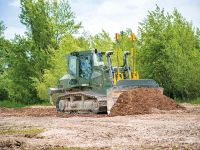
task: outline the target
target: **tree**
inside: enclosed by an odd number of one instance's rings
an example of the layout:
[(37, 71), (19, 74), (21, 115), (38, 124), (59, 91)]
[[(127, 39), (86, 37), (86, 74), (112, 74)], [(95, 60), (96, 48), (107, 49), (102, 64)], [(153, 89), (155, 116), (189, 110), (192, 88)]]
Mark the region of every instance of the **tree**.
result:
[(44, 1), (42, 0), (35, 1), (31, 0), (21, 0), (21, 12), (20, 17), (21, 23), (23, 23), (27, 28), (30, 33), (30, 35), (38, 49), (48, 52), (48, 46), (54, 46), (53, 39), (53, 30), (51, 26), (50, 25), (50, 18), (49, 18), (46, 10), (47, 8)]
[(4, 21), (0, 21), (0, 37), (2, 37), (6, 28), (3, 22)]
[(138, 43), (140, 51), (140, 56), (139, 60), (140, 68), (140, 75), (144, 78), (152, 78), (156, 80), (160, 85), (164, 87), (166, 94), (172, 97), (178, 97), (182, 98), (195, 97), (200, 95), (199, 89), (200, 85), (197, 81), (200, 77), (196, 77), (200, 70), (199, 66), (195, 66), (200, 63), (197, 59), (199, 56), (199, 52), (198, 47), (199, 43), (196, 34), (193, 29), (192, 24), (186, 21), (177, 10), (174, 10), (172, 14), (165, 14), (164, 9), (161, 10), (157, 5), (156, 10), (149, 12), (148, 17), (140, 24), (139, 31), (139, 36)]
[[(81, 26), (81, 23), (75, 23), (75, 18), (74, 14), (71, 10), (70, 6), (66, 0), (62, 0), (58, 2), (57, 0), (52, 0), (48, 1), (44, 0), (20, 0), (21, 8), (20, 21), (27, 27), (28, 31), (25, 38), (20, 37), (16, 37), (14, 41), (14, 46), (11, 53), (10, 58), (12, 66), (9, 69), (9, 74), (11, 79), (13, 74), (17, 74), (13, 78), (11, 84), (15, 84), (18, 85), (14, 87), (10, 86), (10, 95), (16, 95), (16, 99), (24, 97), (28, 99), (33, 99), (37, 98), (36, 90), (40, 95), (41, 91), (37, 90), (38, 88), (38, 83), (42, 83), (46, 81), (46, 75), (49, 70), (54, 70), (55, 64), (52, 59), (60, 53), (60, 42), (62, 38), (69, 34), (76, 33)], [(17, 88), (21, 89), (20, 92), (16, 91), (16, 87)], [(21, 55), (17, 58), (14, 57), (19, 54)], [(51, 72), (53, 77), (54, 74)]]
[(16, 36), (14, 40), (12, 42), (12, 46), (9, 52), (8, 58), (7, 60), (8, 64), (7, 73), (7, 78), (9, 79), (7, 82), (7, 90), (9, 94), (10, 99), (27, 103), (31, 103), (32, 100), (36, 99), (36, 92), (35, 88), (32, 86), (33, 80), (32, 82), (31, 77), (37, 77), (37, 71), (35, 66), (38, 64), (33, 61), (34, 58), (32, 57), (30, 52), (31, 52), (34, 47), (30, 40), (28, 40), (25, 38), (18, 36)]
[(76, 24), (74, 20), (75, 19), (74, 14), (71, 10), (70, 6), (66, 0), (62, 0), (58, 2), (57, 0), (46, 1), (44, 0), (21, 0), (21, 10), (20, 19), (23, 24), (27, 27), (28, 31), (28, 35), (29, 39), (33, 41), (34, 50), (33, 48), (29, 52), (31, 56), (33, 61), (38, 65), (35, 65), (37, 73), (38, 73), (38, 78), (40, 81), (40, 78), (44, 72), (45, 69), (51, 68), (51, 64), (49, 59), (51, 58), (59, 47), (59, 45), (61, 38), (66, 35), (64, 34), (70, 33), (74, 33), (81, 27), (80, 23)]
[(48, 47), (52, 48), (57, 49), (59, 45), (59, 43), (63, 36), (67, 33), (75, 33), (81, 27), (81, 23), (76, 24), (74, 20), (75, 18), (70, 6), (66, 0), (62, 0), (58, 2), (57, 0), (46, 1), (44, 0), (21, 0), (21, 7), (22, 11), (20, 15), (20, 19), (23, 24), (27, 27), (33, 40), (38, 48), (44, 50), (48, 53)]
[(0, 100), (3, 100), (8, 98), (7, 85), (7, 77), (6, 73), (8, 65), (7, 60), (10, 49), (11, 43), (7, 40), (5, 39), (3, 35), (6, 28), (3, 22), (4, 21), (0, 21), (0, 57), (1, 55), (0, 60)]
[(50, 19), (50, 24), (53, 29), (54, 40), (55, 40), (56, 45), (59, 45), (61, 40), (65, 35), (69, 33), (72, 34), (77, 33), (80, 28), (82, 27), (80, 22), (78, 23), (75, 22), (75, 15), (72, 11), (70, 6), (67, 0), (60, 0), (59, 2), (56, 0), (52, 0), (45, 3), (47, 6), (47, 12), (48, 16)]
[(6, 60), (8, 53), (9, 50), (8, 50), (10, 46), (10, 42), (3, 37), (4, 32), (6, 28), (3, 22), (4, 21), (0, 21), (0, 57), (1, 55), (0, 60), (0, 73), (3, 73), (7, 64), (6, 65)]
[[(90, 36), (89, 40), (90, 42), (90, 49), (97, 49), (103, 52), (111, 50), (113, 50), (114, 43), (113, 42), (109, 35), (109, 33), (104, 30), (101, 30), (103, 31), (93, 36)], [(103, 59), (104, 63), (106, 63), (106, 59), (104, 56)]]
[(59, 48), (57, 52), (51, 57), (50, 61), (52, 65), (53, 66), (49, 69), (46, 69), (44, 74), (42, 76), (42, 80), (38, 80), (37, 78), (32, 79), (36, 82), (34, 82), (34, 86), (36, 87), (38, 95), (39, 98), (44, 99), (48, 99), (47, 91), (49, 87), (56, 87), (59, 79), (60, 78), (64, 75), (66, 74), (67, 64), (67, 62), (65, 58), (66, 54), (67, 54), (75, 50), (85, 50), (89, 49), (89, 41), (83, 37), (74, 38), (71, 34), (66, 34), (61, 41), (60, 47)]
[(113, 42), (109, 35), (109, 33), (103, 30), (102, 31), (102, 32), (95, 35), (91, 37), (91, 48), (93, 49), (97, 48), (96, 49), (102, 50), (100, 51), (105, 51), (112, 50), (113, 48)]

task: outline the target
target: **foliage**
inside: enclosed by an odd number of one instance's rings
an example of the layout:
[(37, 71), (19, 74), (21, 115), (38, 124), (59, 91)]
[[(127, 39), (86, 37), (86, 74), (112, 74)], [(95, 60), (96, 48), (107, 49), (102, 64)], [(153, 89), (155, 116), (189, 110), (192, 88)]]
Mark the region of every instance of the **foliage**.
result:
[(34, 86), (36, 87), (38, 95), (41, 99), (48, 99), (47, 90), (50, 87), (56, 87), (58, 79), (65, 74), (66, 74), (66, 62), (65, 55), (75, 50), (78, 50), (89, 49), (89, 45), (87, 41), (87, 40), (82, 37), (76, 39), (69, 34), (66, 34), (61, 41), (60, 47), (56, 53), (51, 57), (51, 60), (52, 68), (48, 69), (46, 69), (42, 77), (42, 80), (40, 81), (35, 78), (34, 80), (35, 80)]
[(9, 128), (9, 129), (0, 130), (0, 135), (6, 135), (4, 134), (8, 135), (21, 134), (36, 135), (41, 133), (44, 132), (44, 129), (36, 128), (32, 127), (32, 128), (14, 129)]
[[(81, 27), (81, 23), (76, 23), (74, 14), (67, 0), (48, 0), (20, 0), (21, 4), (21, 9), (20, 20), (27, 28), (26, 37), (17, 36), (12, 40), (6, 40), (3, 35), (6, 28), (3, 22), (0, 20), (0, 100), (9, 99), (23, 103), (28, 104), (39, 102), (47, 98), (47, 89), (50, 87), (55, 87), (59, 78), (66, 74), (66, 64), (65, 55), (75, 50), (81, 50), (96, 49), (104, 51), (112, 50), (114, 53), (112, 57), (113, 65), (116, 66), (116, 44), (105, 30), (93, 36), (89, 36), (82, 34), (78, 36), (73, 36), (78, 32)], [(200, 97), (200, 58), (200, 30), (193, 27), (192, 24), (186, 21), (176, 9), (171, 15), (158, 7), (157, 6), (156, 10), (149, 12), (148, 17), (139, 25), (139, 36), (134, 45), (136, 52), (134, 53), (137, 64), (136, 68), (139, 69), (141, 78), (146, 78), (155, 79), (165, 89), (165, 93), (173, 98), (188, 99)], [(120, 32), (119, 45), (119, 56), (120, 66), (123, 66), (123, 52), (131, 50), (130, 34), (132, 33), (131, 28)], [(131, 60), (129, 56), (129, 62), (133, 62)]]
[(0, 38), (2, 36), (6, 28), (3, 22), (4, 21), (0, 21)]
[(62, 0), (58, 2), (57, 0), (46, 1), (44, 0), (21, 0), (21, 7), (22, 11), (20, 15), (21, 22), (26, 25), (30, 33), (33, 40), (38, 48), (44, 50), (48, 53), (48, 47), (53, 47), (51, 48), (57, 49), (59, 45), (60, 39), (67, 33), (75, 33), (81, 27), (81, 23), (76, 24), (74, 19), (75, 19), (74, 13), (71, 11), (71, 7), (70, 6), (66, 0)]
[[(189, 100), (189, 103), (194, 104), (200, 104), (200, 98), (196, 98), (196, 99)], [(188, 102), (188, 101), (187, 100), (187, 102)]]
[(35, 88), (30, 84), (33, 82), (30, 77), (38, 75), (37, 74), (35, 66), (38, 64), (31, 60), (35, 58), (30, 56), (31, 49), (33, 49), (34, 48), (31, 42), (31, 41), (28, 40), (19, 36), (17, 36), (13, 41), (11, 50), (10, 50), (8, 58), (7, 78), (9, 79), (7, 83), (9, 96), (10, 99), (21, 101), (27, 99), (25, 100), (30, 100), (30, 101), (35, 98), (36, 94)]
[(41, 81), (41, 76), (44, 74), (45, 70), (51, 68), (51, 66), (50, 59), (52, 55), (54, 55), (59, 47), (60, 41), (64, 35), (65, 36), (68, 33), (76, 33), (81, 26), (81, 23), (76, 24), (74, 19), (75, 19), (74, 13), (71, 10), (70, 6), (66, 0), (57, 1), (55, 0), (50, 1), (40, 0), (21, 0), (21, 8), (20, 21), (27, 27), (28, 31), (28, 36), (32, 43), (34, 47), (31, 51), (28, 52), (33, 59), (32, 60), (37, 63), (35, 63), (36, 65), (37, 79)]
[[(113, 50), (114, 43), (113, 42), (109, 35), (109, 33), (103, 30), (101, 30), (103, 31), (93, 36), (90, 36), (90, 40), (89, 38), (90, 44), (90, 49), (96, 49), (101, 51), (104, 52)], [(106, 62), (106, 57), (103, 57), (103, 60), (105, 64)]]
[(5, 24), (1, 21), (0, 22), (0, 57), (1, 55), (0, 60), (0, 100), (5, 99), (9, 98), (8, 97), (7, 87), (7, 83), (8, 79), (6, 78), (7, 76), (8, 61), (8, 57), (10, 49), (11, 49), (12, 45), (10, 41), (5, 39), (3, 35), (4, 31), (7, 28), (3, 25)]
[(26, 105), (19, 102), (12, 101), (8, 100), (4, 100), (0, 101), (0, 107), (13, 108), (21, 108), (26, 106)]
[(200, 67), (200, 62), (198, 58), (200, 57), (199, 48), (199, 38), (193, 29), (192, 24), (187, 22), (176, 9), (172, 14), (167, 14), (157, 6), (156, 10), (149, 13), (147, 17), (140, 25), (139, 29), (139, 33), (140, 37), (138, 41), (140, 49), (140, 58), (139, 62), (141, 67), (140, 66), (140, 71), (143, 78), (152, 78), (156, 80), (160, 85), (164, 87), (166, 94), (172, 97), (178, 97), (183, 98), (196, 97), (200, 95), (200, 85), (199, 81)]
[[(72, 34), (77, 32), (81, 25), (80, 23), (76, 24), (74, 20), (75, 19), (74, 14), (71, 9), (67, 1), (61, 1), (57, 2), (56, 0), (49, 1), (41, 0), (21, 0), (21, 8), (20, 21), (27, 27), (28, 31), (26, 37), (17, 36), (11, 41), (5, 40), (2, 34), (5, 29), (5, 27), (1, 21), (0, 24), (0, 53), (2, 57), (0, 59), (0, 80), (1, 78), (0, 87), (0, 99), (10, 99), (28, 104), (38, 102), (37, 91), (38, 86), (34, 86), (39, 82), (43, 82), (43, 75), (46, 79), (46, 74), (51, 70), (58, 66), (59, 62), (64, 59), (56, 60), (56, 66), (53, 62), (54, 57), (58, 57), (63, 54), (59, 52), (60, 50), (60, 42), (63, 37), (68, 35), (68, 33)], [(87, 47), (87, 43), (80, 36), (79, 41), (80, 43), (84, 44), (84, 47)], [(59, 72), (51, 75), (57, 77)], [(72, 44), (68, 40), (67, 43)], [(63, 73), (61, 71), (59, 75), (59, 76)], [(65, 62), (64, 65), (60, 65), (64, 68)], [(53, 83), (57, 81), (52, 80)], [(48, 77), (47, 80), (52, 77)], [(41, 93), (42, 91), (38, 92)]]
[(45, 4), (47, 7), (47, 12), (49, 19), (50, 17), (51, 26), (53, 29), (53, 31), (54, 39), (57, 45), (59, 45), (61, 40), (66, 34), (70, 34), (77, 33), (79, 28), (82, 28), (81, 23), (75, 23), (75, 16), (71, 9), (70, 5), (69, 5), (68, 1), (64, 0), (56, 1), (58, 0), (52, 0), (50, 1), (46, 1)]
[(30, 33), (30, 35), (34, 42), (37, 47), (38, 48), (44, 50), (48, 52), (47, 49), (49, 45), (53, 46), (54, 45), (53, 40), (53, 30), (50, 25), (50, 18), (49, 18), (46, 10), (47, 8), (44, 1), (42, 0), (35, 1), (31, 0), (21, 0), (21, 9), (20, 20), (27, 28)]
[(1, 55), (0, 60), (0, 73), (2, 74), (4, 70), (4, 69), (6, 66), (6, 58), (8, 54), (8, 51), (10, 50), (8, 50), (10, 46), (10, 42), (3, 37), (3, 34), (6, 28), (3, 22), (4, 21), (0, 21), (0, 57)]
[(95, 49), (95, 48), (99, 50), (104, 51), (112, 50), (113, 48), (113, 42), (109, 35), (109, 33), (103, 30), (102, 31), (102, 32), (97, 34), (93, 36), (91, 36), (91, 49)]
[(181, 98), (174, 99), (179, 103), (185, 103), (196, 104), (200, 104), (200, 97), (196, 97), (198, 98), (188, 99), (179, 99)]
[[(90, 39), (91, 43), (91, 47), (92, 49), (96, 48), (100, 50), (105, 52), (106, 51), (112, 51), (114, 52), (112, 56), (112, 63), (114, 67), (115, 65), (116, 67), (117, 63), (116, 41), (113, 41), (110, 36), (109, 33), (103, 30), (102, 31), (102, 32), (90, 37), (92, 38)], [(134, 44), (133, 46), (135, 46), (135, 43), (133, 43), (132, 43), (130, 38), (131, 34), (132, 33), (133, 33), (131, 29), (127, 28), (126, 30), (122, 31), (119, 32), (118, 46), (119, 48), (119, 66), (125, 65), (123, 63), (123, 54), (125, 51), (130, 53), (131, 55), (131, 50), (132, 44)], [(133, 57), (130, 55), (128, 58), (129, 60), (129, 64), (132, 69), (132, 64), (131, 64)], [(136, 53), (136, 49), (134, 47), (134, 59), (138, 58), (137, 57)]]

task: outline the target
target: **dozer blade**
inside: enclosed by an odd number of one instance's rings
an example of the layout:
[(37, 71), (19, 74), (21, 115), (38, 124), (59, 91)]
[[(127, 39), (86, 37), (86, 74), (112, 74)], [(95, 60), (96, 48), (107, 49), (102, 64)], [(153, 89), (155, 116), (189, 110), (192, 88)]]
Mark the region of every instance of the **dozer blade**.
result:
[(156, 81), (152, 79), (144, 79), (134, 80), (127, 79), (123, 80), (119, 80), (116, 85), (118, 87), (126, 88), (127, 87), (136, 87), (134, 88), (139, 87), (151, 87), (158, 88), (159, 86), (157, 82), (156, 84)]
[(163, 92), (163, 88), (159, 87), (158, 83), (156, 83), (156, 81), (152, 79), (146, 79), (132, 80), (126, 79), (124, 80), (119, 80), (116, 85), (116, 86), (113, 87), (107, 90), (107, 113), (110, 114), (110, 112), (113, 106), (116, 102), (121, 93), (138, 88), (158, 88), (161, 92), (162, 94)]

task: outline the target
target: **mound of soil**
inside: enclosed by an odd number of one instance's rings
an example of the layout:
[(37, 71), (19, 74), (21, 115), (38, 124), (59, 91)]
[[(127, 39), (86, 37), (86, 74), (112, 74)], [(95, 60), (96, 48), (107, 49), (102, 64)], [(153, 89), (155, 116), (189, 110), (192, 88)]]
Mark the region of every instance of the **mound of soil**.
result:
[(125, 92), (124, 92), (121, 94), (116, 102), (113, 106), (110, 114), (111, 116), (124, 115), (146, 114), (148, 114), (152, 112), (152, 109), (167, 110), (181, 109), (185, 109), (184, 107), (179, 105), (172, 99), (162, 94), (160, 90), (155, 88), (138, 88)]

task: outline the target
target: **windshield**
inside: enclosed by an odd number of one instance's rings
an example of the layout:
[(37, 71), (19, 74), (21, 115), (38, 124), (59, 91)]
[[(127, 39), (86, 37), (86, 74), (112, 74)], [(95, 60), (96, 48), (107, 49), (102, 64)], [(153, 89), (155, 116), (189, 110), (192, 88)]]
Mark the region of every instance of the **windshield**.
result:
[(102, 58), (102, 54), (100, 53), (95, 54), (97, 55), (97, 60), (98, 62), (102, 62), (103, 61)]
[(102, 57), (102, 54), (100, 53), (94, 53), (94, 66), (99, 66), (104, 65)]
[(92, 64), (91, 55), (86, 55), (88, 56), (80, 56), (80, 62), (79, 67), (80, 71), (79, 74), (81, 78), (89, 79), (92, 73)]
[(69, 56), (69, 72), (74, 75), (76, 75), (76, 63), (77, 57), (75, 56)]

